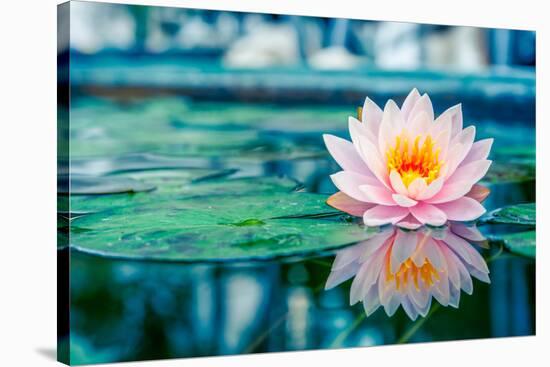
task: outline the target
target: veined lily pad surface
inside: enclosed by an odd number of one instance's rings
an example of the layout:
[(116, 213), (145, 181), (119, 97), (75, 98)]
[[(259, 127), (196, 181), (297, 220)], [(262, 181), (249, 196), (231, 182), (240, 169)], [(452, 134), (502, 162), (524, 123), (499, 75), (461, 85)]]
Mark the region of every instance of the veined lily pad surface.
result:
[(77, 213), (81, 212), (88, 213), (111, 209), (115, 207), (123, 207), (145, 205), (162, 201), (168, 201), (175, 202), (197, 196), (243, 195), (259, 191), (265, 194), (280, 192), (285, 193), (292, 191), (300, 187), (298, 183), (292, 179), (279, 177), (270, 177), (252, 178), (248, 177), (228, 179), (223, 179), (234, 171), (199, 169), (179, 169), (177, 170), (160, 170), (123, 173), (125, 174), (103, 177), (104, 181), (113, 178), (116, 182), (121, 176), (146, 185), (152, 186), (156, 189), (143, 193), (135, 193), (128, 195), (116, 195), (116, 191), (109, 195), (93, 196), (89, 195), (85, 196), (79, 195), (70, 197), (71, 213)]
[(536, 225), (536, 207), (535, 203), (526, 203), (503, 207), (504, 208), (497, 209), (487, 215), (483, 220), (485, 223), (502, 224), (510, 224), (527, 225), (532, 226)]
[(100, 211), (73, 220), (72, 225), (80, 230), (71, 236), (71, 245), (76, 249), (98, 255), (139, 259), (179, 261), (206, 261), (258, 259), (286, 256), (322, 251), (357, 242), (369, 238), (376, 230), (366, 228), (337, 213), (325, 203), (326, 195), (289, 191), (293, 181), (281, 180), (278, 184), (264, 180), (245, 179), (205, 183), (189, 186), (181, 191), (167, 195), (156, 194), (144, 195), (135, 200), (131, 198), (117, 199), (117, 197), (89, 198), (86, 203), (80, 202), (80, 208), (93, 208)]
[(493, 224), (515, 228), (519, 231), (511, 232), (503, 232), (498, 231), (492, 236), (495, 241), (500, 241), (505, 247), (509, 251), (516, 254), (528, 257), (535, 258), (536, 254), (536, 203), (527, 203), (502, 207), (491, 212), (481, 220), (482, 223)]

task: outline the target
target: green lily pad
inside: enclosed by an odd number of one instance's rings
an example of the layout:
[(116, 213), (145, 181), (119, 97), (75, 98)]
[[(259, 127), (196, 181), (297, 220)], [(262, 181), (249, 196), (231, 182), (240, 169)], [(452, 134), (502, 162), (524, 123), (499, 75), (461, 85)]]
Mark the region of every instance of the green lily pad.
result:
[(526, 204), (520, 204), (509, 206), (494, 210), (485, 217), (480, 220), (484, 223), (499, 224), (531, 225), (532, 226), (536, 225), (536, 207), (535, 203), (528, 203)]
[(162, 170), (125, 173), (124, 176), (148, 185), (153, 185), (158, 188), (151, 192), (122, 195), (74, 196), (70, 198), (72, 214), (87, 214), (119, 207), (126, 207), (146, 205), (160, 201), (177, 201), (199, 196), (207, 196), (232, 195), (236, 197), (240, 195), (247, 195), (254, 192), (271, 193), (287, 193), (300, 188), (300, 184), (290, 178), (273, 176), (259, 177), (248, 177), (229, 179), (221, 179), (232, 171), (223, 170), (187, 169), (185, 170)]
[(282, 256), (298, 255), (332, 249), (367, 239), (374, 231), (340, 216), (325, 218), (308, 218), (303, 216), (335, 212), (325, 203), (327, 195), (294, 192), (290, 193), (274, 192), (243, 195), (216, 195), (195, 197), (179, 200), (168, 200), (153, 202), (148, 205), (137, 205), (115, 208), (75, 219), (72, 224), (82, 229), (71, 236), (71, 247), (81, 251), (111, 257), (174, 261), (211, 261), (265, 259)]
[(149, 170), (121, 173), (111, 177), (124, 177), (139, 181), (149, 185), (155, 185), (157, 193), (180, 193), (192, 183), (197, 182), (205, 181), (212, 179), (226, 177), (236, 172), (236, 170), (230, 169), (219, 170), (186, 168), (188, 169), (165, 169)]
[(191, 160), (167, 156), (158, 155), (146, 153), (137, 153), (111, 157), (83, 158), (73, 158), (70, 162), (70, 170), (71, 174), (89, 175), (97, 176), (117, 173), (150, 170), (186, 168), (196, 168), (197, 164)]
[[(89, 108), (84, 100), (71, 109), (71, 139), (70, 152), (72, 158), (88, 158), (100, 155), (113, 156), (146, 152), (176, 156), (182, 158), (202, 158), (228, 162), (259, 162), (322, 157), (327, 155), (320, 138), (320, 133), (329, 131), (328, 127), (344, 129), (346, 125), (341, 122), (346, 111), (326, 109), (326, 113), (321, 113), (312, 108), (283, 109), (271, 105), (251, 106), (239, 104), (227, 105), (223, 103), (213, 104), (196, 103), (191, 105), (185, 100), (160, 98), (147, 102), (141, 102), (123, 106), (98, 100), (90, 101), (94, 108)], [(287, 117), (284, 122), (293, 126), (308, 126), (306, 130), (317, 129), (317, 141), (306, 141), (293, 135), (277, 134), (270, 133), (277, 124), (272, 121), (279, 116), (282, 110)]]
[(504, 244), (507, 249), (516, 254), (532, 258), (536, 258), (536, 231), (529, 231), (525, 232), (522, 232), (502, 235), (500, 238)]
[[(70, 195), (93, 195), (106, 194), (129, 193), (134, 193), (154, 190), (156, 186), (126, 177), (104, 177), (88, 176), (70, 175)], [(58, 177), (58, 193), (63, 194), (69, 194), (69, 189), (68, 185), (69, 179), (64, 175)]]
[(244, 177), (231, 179), (209, 180), (198, 182), (182, 187), (182, 193), (195, 196), (204, 195), (225, 195), (230, 194), (235, 195), (248, 194), (258, 192), (263, 194), (282, 193), (295, 191), (301, 188), (301, 184), (293, 179), (287, 177), (269, 176), (261, 177)]
[[(182, 128), (207, 128), (213, 130), (230, 130), (250, 128), (263, 130), (287, 132), (297, 132), (345, 130), (347, 126), (346, 121), (349, 114), (354, 112), (352, 108), (338, 106), (300, 105), (295, 106), (291, 109), (277, 104), (244, 104), (232, 102), (221, 102), (195, 101), (184, 111), (180, 108), (181, 113), (173, 120), (172, 125)], [(157, 99), (155, 103), (161, 105), (168, 103), (168, 99)], [(283, 112), (284, 117), (280, 118)], [(174, 101), (174, 106), (178, 101)]]

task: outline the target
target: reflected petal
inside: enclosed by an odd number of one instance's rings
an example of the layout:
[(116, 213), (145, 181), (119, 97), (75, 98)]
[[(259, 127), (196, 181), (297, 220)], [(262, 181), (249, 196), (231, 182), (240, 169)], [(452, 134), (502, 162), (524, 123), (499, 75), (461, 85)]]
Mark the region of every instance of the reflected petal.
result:
[(459, 307), (461, 290), (470, 295), (474, 290), (473, 277), (489, 283), (488, 266), (477, 250), (464, 238), (455, 233), (448, 226), (437, 230), (425, 228), (414, 231), (408, 231), (389, 227), (358, 245), (340, 250), (334, 263), (327, 284), (327, 288), (350, 278), (350, 270), (356, 271), (350, 290), (350, 303), (362, 302), (367, 317), (382, 305), (387, 315), (391, 317), (397, 310), (400, 305), (411, 320), (428, 314), (433, 299), (437, 300), (442, 306)]

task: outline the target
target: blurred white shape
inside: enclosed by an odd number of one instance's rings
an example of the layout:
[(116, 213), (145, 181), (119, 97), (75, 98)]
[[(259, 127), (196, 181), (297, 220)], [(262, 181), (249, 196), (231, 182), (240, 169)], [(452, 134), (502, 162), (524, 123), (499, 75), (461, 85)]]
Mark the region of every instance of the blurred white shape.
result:
[(193, 16), (183, 23), (180, 32), (178, 33), (177, 42), (185, 48), (205, 47), (213, 47), (218, 44), (217, 35), (214, 28), (203, 20), (201, 16)]
[[(219, 48), (224, 48), (236, 38), (239, 28), (239, 24), (238, 20), (234, 14), (222, 12), (218, 14), (214, 22), (209, 22), (201, 14), (191, 15), (184, 12), (174, 13), (169, 13), (156, 9), (157, 11), (151, 13), (149, 21), (149, 28), (146, 45), (148, 51), (156, 53), (160, 53), (171, 50), (181, 50)], [(173, 29), (172, 31), (166, 30), (166, 25)]]
[(210, 341), (215, 333), (216, 327), (216, 309), (215, 305), (217, 295), (215, 289), (214, 269), (209, 266), (197, 266), (192, 269), (191, 288), (192, 304), (193, 306), (192, 311), (193, 315), (192, 319), (193, 337), (196, 342), (197, 348), (206, 351)]
[(83, 53), (94, 53), (106, 48), (127, 49), (131, 47), (135, 42), (135, 30), (136, 26), (134, 18), (126, 8), (112, 4), (103, 4), (99, 7), (97, 3), (89, 2), (71, 2), (71, 19), (70, 23), (71, 31), (71, 47)]
[(383, 68), (390, 68), (411, 69), (418, 68), (421, 64), (421, 46), (418, 40), (418, 33), (420, 26), (417, 24), (407, 23), (381, 22), (376, 31), (374, 42), (374, 49), (375, 61), (377, 65)]
[(259, 309), (262, 305), (264, 296), (264, 288), (253, 274), (240, 273), (230, 275), (227, 279), (225, 285), (225, 311), (223, 333), (223, 340), (222, 353), (238, 353), (249, 343), (251, 327), (255, 322), (262, 314)]
[(154, 53), (161, 53), (167, 51), (172, 47), (172, 43), (170, 37), (165, 34), (162, 30), (160, 24), (152, 21), (151, 20), (145, 44), (147, 51)]
[(368, 328), (364, 330), (361, 330), (358, 336), (358, 345), (363, 346), (374, 346), (384, 344), (384, 338), (383, 334), (380, 329), (376, 328)]
[(286, 332), (287, 336), (286, 341), (287, 345), (285, 346), (290, 350), (300, 350), (309, 347), (311, 343), (311, 314), (313, 301), (310, 290), (304, 287), (293, 287), (289, 289), (287, 300), (288, 316), (286, 322)]
[(123, 263), (119, 266), (114, 267), (113, 271), (113, 275), (118, 280), (116, 281), (125, 284), (135, 282), (136, 280), (141, 278), (143, 271), (141, 271), (139, 267), (134, 264), (130, 263)]
[(260, 27), (266, 24), (270, 24), (270, 23), (263, 14), (258, 14), (252, 13), (248, 13), (243, 16), (242, 21), (242, 26), (245, 33), (252, 33), (256, 31), (257, 31), (258, 27)]
[(314, 53), (309, 59), (309, 63), (312, 68), (323, 70), (347, 70), (356, 68), (360, 63), (360, 58), (350, 52), (343, 46), (332, 46), (320, 50)]
[(239, 28), (239, 22), (234, 14), (225, 12), (221, 12), (218, 16), (215, 23), (219, 40), (220, 45), (226, 46), (236, 38), (238, 34)]
[(254, 30), (240, 38), (232, 44), (224, 56), (223, 62), (227, 67), (248, 68), (260, 68), (272, 66), (282, 66), (296, 64), (299, 60), (299, 49), (297, 33), (294, 27), (287, 25), (278, 25), (255, 22)]
[(169, 37), (164, 34), (159, 26), (155, 25), (150, 28), (146, 41), (146, 47), (147, 51), (154, 53), (161, 53), (167, 51), (171, 48), (171, 42)]
[(487, 47), (484, 42), (483, 29), (472, 27), (452, 27), (446, 31), (429, 35), (425, 40), (426, 60), (427, 64), (434, 67), (453, 68), (468, 71), (478, 71), (483, 69), (488, 63), (488, 56), (485, 51)]

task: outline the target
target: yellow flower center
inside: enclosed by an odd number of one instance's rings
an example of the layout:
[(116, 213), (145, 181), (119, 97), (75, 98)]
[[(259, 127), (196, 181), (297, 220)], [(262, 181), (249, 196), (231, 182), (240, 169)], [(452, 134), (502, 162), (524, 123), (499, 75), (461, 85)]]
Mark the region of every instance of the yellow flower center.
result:
[(426, 258), (424, 263), (421, 267), (417, 267), (413, 261), (409, 258), (403, 263), (395, 274), (392, 274), (388, 263), (386, 274), (386, 282), (395, 282), (396, 288), (398, 290), (403, 289), (404, 291), (412, 280), (416, 289), (420, 291), (419, 279), (421, 279), (425, 288), (430, 288), (441, 279), (436, 268)]
[(417, 136), (411, 145), (406, 135), (402, 133), (396, 137), (395, 145), (389, 147), (386, 152), (387, 164), (389, 172), (395, 170), (401, 175), (404, 185), (407, 186), (417, 178), (424, 178), (428, 184), (438, 177), (441, 166), (443, 162), (439, 160), (440, 148), (436, 148), (433, 140), (429, 134), (420, 145), (421, 135)]

